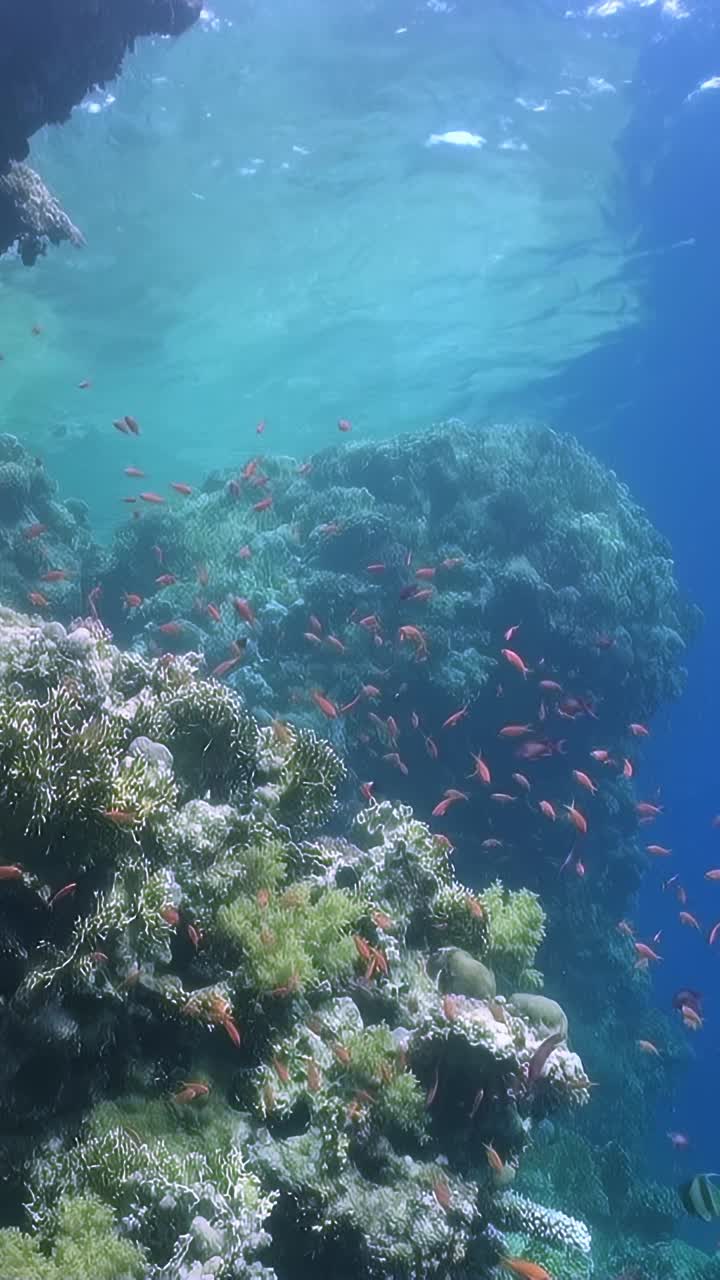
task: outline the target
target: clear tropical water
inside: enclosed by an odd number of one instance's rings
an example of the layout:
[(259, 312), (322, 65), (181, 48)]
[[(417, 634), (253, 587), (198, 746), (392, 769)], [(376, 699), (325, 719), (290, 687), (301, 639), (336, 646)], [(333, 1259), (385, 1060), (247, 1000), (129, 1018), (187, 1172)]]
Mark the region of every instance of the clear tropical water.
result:
[[(632, 916), (643, 937), (662, 931), (663, 964), (653, 978), (653, 1001), (666, 1012), (677, 987), (699, 988), (706, 997), (706, 1023), (659, 1111), (646, 1155), (657, 1179), (670, 1185), (717, 1165), (720, 1134), (715, 1085), (720, 1047), (715, 954), (707, 947), (706, 932), (720, 916), (716, 888), (702, 874), (718, 862), (717, 801), (717, 462), (717, 133), (720, 113), (720, 32), (715, 4), (618, 0), (574, 8), (562, 2), (443, 0), (220, 0), (182, 40), (144, 40), (127, 60), (120, 80), (94, 91), (66, 124), (35, 136), (30, 158), (82, 228), (88, 247), (55, 249), (30, 272), (10, 257), (0, 262), (0, 414), (4, 427), (42, 457), (66, 495), (85, 499), (95, 537), (106, 544), (122, 520), (128, 463), (142, 468), (153, 491), (179, 480), (195, 487), (215, 468), (240, 467), (258, 448), (256, 425), (264, 420), (262, 451), (301, 459), (338, 442), (337, 419), (352, 421), (352, 441), (376, 441), (458, 417), (468, 423), (541, 421), (573, 434), (621, 477), (671, 544), (682, 586), (706, 613), (705, 631), (689, 657), (689, 688), (678, 708), (660, 714), (642, 767), (642, 788), (660, 796), (667, 812), (662, 835), (691, 891), (700, 931), (677, 930), (675, 905), (660, 888), (666, 867), (651, 866)], [(712, 1253), (717, 1229), (683, 1220), (677, 1230)], [(129, 443), (111, 424), (127, 412), (142, 422), (142, 437)], [(689, 1150), (674, 1151), (665, 1135), (678, 1129), (689, 1136)]]

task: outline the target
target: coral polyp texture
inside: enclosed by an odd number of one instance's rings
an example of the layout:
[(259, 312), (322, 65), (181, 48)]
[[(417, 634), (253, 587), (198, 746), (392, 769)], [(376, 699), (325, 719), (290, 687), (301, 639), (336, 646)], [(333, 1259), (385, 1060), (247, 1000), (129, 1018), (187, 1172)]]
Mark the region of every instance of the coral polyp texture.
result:
[[(529, 1243), (587, 1245), (579, 1225), (551, 1208), (509, 1193), (538, 1122), (588, 1102), (590, 1081), (567, 1039), (567, 1022), (550, 999), (534, 1008), (510, 988), (533, 969), (544, 918), (537, 899), (493, 885), (486, 899), (457, 883), (446, 846), (407, 807), (371, 801), (343, 836), (333, 834), (332, 819), (345, 766), (311, 730), (282, 723), (259, 726), (235, 692), (203, 677), (190, 656), (148, 658), (118, 650), (94, 617), (66, 627), (4, 610), (0, 618), (0, 810), (5, 859), (0, 869), (0, 1017), (3, 1035), (0, 1154), (6, 1186), (6, 1223), (0, 1234), (0, 1275), (6, 1280), (136, 1276), (149, 1280), (305, 1276), (305, 1256), (335, 1275), (440, 1276), (451, 1265), (492, 1267), (506, 1248), (503, 1231), (522, 1228)], [(483, 971), (487, 985), (473, 987), (468, 973)]]

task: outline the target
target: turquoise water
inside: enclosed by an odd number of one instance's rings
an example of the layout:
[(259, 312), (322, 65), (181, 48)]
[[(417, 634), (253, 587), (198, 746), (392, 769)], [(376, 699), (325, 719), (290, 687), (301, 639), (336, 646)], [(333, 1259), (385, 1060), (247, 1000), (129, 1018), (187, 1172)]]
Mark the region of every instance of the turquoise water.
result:
[[(197, 482), (206, 470), (252, 449), (255, 422), (268, 421), (268, 446), (301, 455), (334, 440), (337, 417), (351, 418), (357, 436), (376, 438), (456, 415), (472, 419), (544, 412), (533, 389), (539, 380), (634, 322), (639, 304), (622, 271), (630, 240), (605, 217), (617, 168), (614, 147), (629, 111), (621, 86), (632, 73), (635, 50), (602, 20), (575, 18), (542, 6), (379, 5), (350, 3), (223, 4), (180, 41), (142, 41), (119, 80), (78, 108), (68, 124), (33, 139), (32, 158), (87, 235), (86, 250), (58, 250), (35, 272), (6, 268), (3, 387), (7, 416), (61, 475), (88, 496), (104, 529), (127, 451), (109, 424), (119, 413), (132, 412), (145, 428), (138, 459), (154, 478)], [(431, 135), (463, 130), (488, 140), (481, 146), (425, 145)], [(75, 384), (88, 377), (93, 389), (78, 393)]]

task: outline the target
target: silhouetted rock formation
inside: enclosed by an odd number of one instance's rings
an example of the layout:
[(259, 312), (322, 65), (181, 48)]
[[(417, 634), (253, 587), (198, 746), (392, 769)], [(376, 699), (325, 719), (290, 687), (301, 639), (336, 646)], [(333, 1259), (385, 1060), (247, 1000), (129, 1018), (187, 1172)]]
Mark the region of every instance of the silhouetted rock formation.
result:
[[(31, 135), (45, 124), (63, 122), (94, 84), (103, 84), (117, 76), (125, 53), (139, 36), (157, 34), (178, 35), (191, 26), (200, 13), (201, 0), (103, 0), (27, 0), (22, 5), (15, 0), (0, 0), (0, 175), (7, 174), (11, 162), (26, 159)], [(2, 184), (0, 196), (0, 253), (19, 238), (25, 262), (34, 261), (46, 241), (80, 236), (32, 170), (26, 170)], [(31, 196), (40, 198), (33, 207)]]

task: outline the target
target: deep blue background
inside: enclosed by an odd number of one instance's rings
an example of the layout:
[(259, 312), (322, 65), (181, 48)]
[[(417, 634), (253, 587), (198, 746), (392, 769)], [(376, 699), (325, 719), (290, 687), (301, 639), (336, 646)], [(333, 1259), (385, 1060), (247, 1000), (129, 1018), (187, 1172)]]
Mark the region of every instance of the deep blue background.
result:
[[(686, 697), (655, 725), (639, 788), (649, 794), (659, 785), (667, 813), (651, 834), (675, 850), (672, 859), (660, 860), (652, 867), (634, 918), (644, 938), (664, 929), (659, 949), (665, 959), (653, 978), (659, 1002), (666, 1007), (679, 986), (698, 987), (705, 995), (706, 1027), (691, 1040), (696, 1057), (686, 1079), (658, 1116), (656, 1156), (664, 1172), (720, 1170), (718, 1079), (720, 1068), (720, 944), (712, 954), (706, 943), (707, 930), (720, 918), (720, 885), (704, 881), (704, 871), (720, 865), (720, 830), (711, 828), (712, 816), (719, 811), (718, 748), (720, 741), (720, 608), (718, 586), (720, 530), (720, 89), (687, 97), (699, 83), (720, 73), (720, 3), (693, 6), (692, 19), (660, 26), (643, 57), (633, 88), (634, 115), (621, 144), (622, 175), (616, 213), (636, 236), (636, 270), (649, 313), (644, 324), (617, 344), (593, 353), (564, 375), (552, 391), (564, 399), (566, 430), (577, 429), (578, 413), (612, 425), (592, 436), (591, 446), (622, 478), (670, 541), (682, 585), (705, 614), (704, 630), (688, 656), (689, 678)], [(688, 905), (706, 931), (700, 936), (677, 923), (677, 903), (660, 889), (661, 880), (678, 871), (688, 892)], [(687, 1132), (693, 1147), (675, 1157), (665, 1135), (668, 1128)], [(708, 1228), (702, 1239), (711, 1247), (718, 1233)]]

